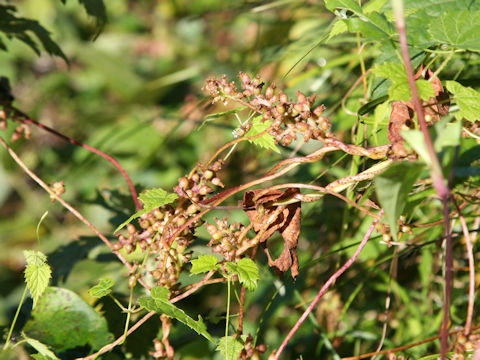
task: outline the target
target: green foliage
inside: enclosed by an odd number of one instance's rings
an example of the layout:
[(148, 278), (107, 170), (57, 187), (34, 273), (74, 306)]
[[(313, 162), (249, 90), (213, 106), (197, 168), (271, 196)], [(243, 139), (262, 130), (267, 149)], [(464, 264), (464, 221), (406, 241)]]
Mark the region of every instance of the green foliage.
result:
[(190, 272), (192, 275), (195, 274), (203, 273), (211, 271), (219, 268), (218, 263), (218, 259), (213, 255), (202, 255), (195, 259), (191, 260), (192, 266)]
[(51, 269), (47, 262), (47, 259), (45, 255), (39, 251), (28, 250), (24, 250), (24, 254), (27, 264), (24, 274), (28, 290), (29, 290), (33, 300), (33, 309), (37, 305), (38, 301), (48, 286), (49, 281), (51, 277)]
[(92, 349), (97, 350), (113, 340), (113, 335), (109, 332), (106, 320), (101, 316), (89, 305), (73, 292), (67, 289), (56, 287), (48, 287), (45, 291), (42, 297), (38, 300), (37, 305), (32, 311), (31, 317), (26, 324), (23, 330), (28, 336), (37, 340), (47, 345), (56, 352), (61, 352), (79, 346), (90, 345)]
[(239, 281), (248, 289), (252, 291), (256, 289), (259, 278), (259, 273), (258, 266), (251, 259), (247, 258), (241, 258), (238, 263), (230, 262), (225, 263), (229, 275), (238, 275)]
[[(392, 101), (396, 100), (409, 101), (412, 97), (404, 67), (403, 65), (395, 63), (385, 63), (383, 64), (377, 64), (373, 70), (376, 76), (391, 80), (391, 85), (388, 90), (389, 100)], [(420, 99), (427, 100), (434, 95), (434, 91), (430, 82), (420, 78), (416, 83)]]
[[(35, 20), (16, 16), (16, 7), (11, 5), (0, 5), (0, 32), (4, 34), (7, 38), (14, 38), (21, 41), (27, 45), (38, 54), (40, 54), (40, 50), (37, 44), (31, 36), (30, 33), (34, 34), (37, 39), (45, 50), (50, 54), (59, 56), (68, 62), (67, 58), (60, 48), (52, 39), (49, 32)], [(7, 50), (5, 43), (0, 36), (0, 49)]]
[(398, 220), (404, 209), (410, 192), (424, 167), (422, 164), (411, 162), (398, 162), (391, 165), (390, 167), (375, 178), (375, 188), (378, 199), (383, 209), (393, 237), (397, 242), (398, 226)]
[[(273, 136), (267, 133), (266, 133), (261, 136), (257, 138), (249, 140), (252, 143), (258, 146), (263, 148), (272, 150), (280, 154), (280, 151), (276, 145), (275, 141)], [(257, 135), (267, 130), (271, 125), (272, 121), (266, 121), (262, 122), (262, 116), (256, 116), (252, 121), (252, 126), (249, 131), (244, 135), (248, 137)]]
[(214, 338), (209, 334), (201, 316), (196, 321), (189, 317), (185, 312), (174, 305), (169, 300), (169, 291), (164, 287), (157, 286), (151, 289), (151, 297), (143, 297), (138, 300), (139, 304), (149, 311), (154, 311), (161, 314), (164, 314), (181, 322), (201, 335), (214, 344), (215, 342)]
[(94, 297), (99, 298), (103, 297), (111, 293), (114, 282), (112, 279), (108, 278), (102, 278), (104, 279), (100, 279), (98, 284), (89, 289), (89, 294)]
[(48, 359), (59, 360), (59, 359), (46, 345), (35, 339), (29, 337), (24, 334), (22, 334), (23, 339), (39, 353), (31, 355), (36, 359)]
[(480, 31), (480, 11), (472, 11), (464, 9), (457, 11), (451, 11), (441, 15), (433, 21), (430, 22), (428, 30), (431, 37), (436, 42), (444, 44), (453, 49), (461, 49), (473, 51), (480, 51), (480, 40), (477, 35)]
[(235, 360), (239, 358), (241, 350), (243, 349), (243, 345), (238, 339), (231, 336), (228, 336), (220, 338), (218, 345), (216, 349), (218, 351), (222, 354), (224, 360)]
[(116, 228), (115, 233), (122, 229), (122, 228), (135, 219), (140, 217), (140, 216), (149, 212), (156, 208), (169, 204), (175, 201), (178, 197), (178, 195), (174, 193), (168, 193), (164, 190), (160, 188), (150, 189), (139, 195), (138, 199), (142, 202), (144, 206), (143, 209), (138, 211), (131, 216), (125, 221)]
[(459, 83), (455, 81), (447, 81), (446, 86), (449, 92), (451, 92), (454, 96), (455, 101), (459, 107), (459, 111), (455, 112), (454, 114), (458, 121), (464, 118), (472, 122), (476, 120), (480, 119), (480, 93), (472, 88), (470, 87), (465, 87)]

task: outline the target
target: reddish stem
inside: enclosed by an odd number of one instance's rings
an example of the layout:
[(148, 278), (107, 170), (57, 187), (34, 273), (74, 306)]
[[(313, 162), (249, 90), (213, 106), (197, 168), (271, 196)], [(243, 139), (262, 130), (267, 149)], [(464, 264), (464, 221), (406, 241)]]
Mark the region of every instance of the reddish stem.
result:
[[(290, 331), (282, 343), (275, 355), (274, 360), (278, 360), (283, 351), (293, 336), (300, 327), (301, 325), (313, 310), (321, 298), (326, 292), (345, 271), (353, 264), (360, 253), (363, 249), (370, 237), (379, 219), (375, 219), (369, 228), (355, 252), (349, 260), (339, 269), (331, 276), (319, 291), (314, 299), (304, 312), (297, 322)], [(379, 216), (383, 216), (383, 210), (380, 210)]]
[(412, 95), (412, 101), (417, 115), (418, 121), (431, 162), (430, 168), (431, 172), (432, 183), (443, 204), (443, 213), (445, 220), (445, 234), (446, 238), (445, 253), (445, 286), (444, 313), (441, 331), (441, 360), (446, 359), (448, 343), (449, 308), (450, 304), (453, 262), (452, 247), (452, 241), (450, 231), (448, 202), (450, 197), (450, 191), (443, 177), (441, 165), (435, 151), (433, 143), (429, 133), (427, 124), (425, 120), (424, 112), (415, 82), (413, 71), (408, 50), (406, 34), (406, 29), (403, 11), (403, 4), (402, 0), (393, 1), (396, 24), (399, 35), (400, 46), (408, 80)]
[(36, 126), (64, 140), (65, 141), (83, 148), (102, 157), (113, 164), (119, 171), (125, 179), (129, 188), (132, 197), (135, 204), (138, 209), (142, 209), (142, 205), (138, 198), (134, 185), (125, 169), (121, 165), (116, 159), (109, 155), (93, 147), (69, 137), (51, 128), (32, 119), (27, 115), (18, 109), (13, 107), (8, 108), (15, 112), (15, 118), (16, 120), (25, 124), (31, 124)]

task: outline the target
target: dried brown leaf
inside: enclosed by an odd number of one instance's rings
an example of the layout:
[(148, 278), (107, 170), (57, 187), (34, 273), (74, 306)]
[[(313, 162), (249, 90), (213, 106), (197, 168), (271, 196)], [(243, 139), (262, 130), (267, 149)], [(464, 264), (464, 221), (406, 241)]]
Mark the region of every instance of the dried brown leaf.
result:
[(267, 248), (265, 250), (269, 260), (269, 265), (282, 273), (290, 269), (294, 280), (299, 273), (299, 266), (296, 248), (300, 232), (301, 216), (301, 203), (297, 202), (285, 205), (273, 205), (274, 203), (293, 198), (294, 195), (299, 193), (299, 189), (295, 188), (289, 188), (284, 191), (263, 189), (247, 191), (244, 196), (242, 204), (256, 232), (261, 233), (259, 242), (263, 243), (277, 231), (280, 232), (284, 240), (284, 248), (280, 256), (275, 260), (272, 259)]

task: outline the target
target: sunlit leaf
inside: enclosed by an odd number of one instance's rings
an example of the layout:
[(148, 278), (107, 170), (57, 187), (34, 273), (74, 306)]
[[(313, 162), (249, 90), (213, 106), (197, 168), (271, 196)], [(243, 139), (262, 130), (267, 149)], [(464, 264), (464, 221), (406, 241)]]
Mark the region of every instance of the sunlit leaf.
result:
[[(41, 358), (48, 359), (59, 360), (59, 359), (48, 347), (48, 346), (37, 340), (29, 337), (23, 333), (22, 334), (24, 340), (38, 352), (41, 357), (38, 356), (34, 358), (37, 359)], [(39, 354), (34, 354), (34, 355), (38, 355)]]
[(27, 250), (23, 252), (27, 261), (27, 265), (24, 274), (26, 283), (32, 297), (33, 301), (33, 307), (34, 309), (39, 299), (42, 295), (48, 286), (49, 281), (51, 277), (51, 270), (50, 266), (46, 262), (46, 256), (42, 253), (38, 251), (33, 251)]
[(176, 319), (206, 338), (211, 342), (215, 344), (215, 340), (207, 331), (205, 324), (200, 316), (196, 321), (189, 316), (182, 310), (177, 307), (168, 301), (168, 289), (161, 287), (156, 287), (151, 290), (151, 297), (143, 297), (138, 300), (139, 304), (149, 311), (154, 311), (158, 313), (163, 314)]
[(176, 200), (179, 196), (175, 193), (168, 193), (164, 190), (160, 188), (156, 188), (154, 189), (150, 189), (141, 194), (138, 198), (143, 204), (144, 208), (140, 210), (128, 218), (128, 219), (118, 226), (114, 232), (115, 233), (121, 229), (133, 220), (139, 217), (144, 214), (149, 212), (156, 208), (160, 207), (164, 205), (169, 204)]
[(224, 360), (236, 360), (240, 357), (240, 353), (244, 346), (240, 341), (232, 336), (228, 336), (220, 338), (218, 345), (216, 349), (218, 351), (222, 354)]
[(473, 51), (480, 51), (480, 38), (478, 35), (480, 32), (480, 11), (473, 11), (464, 9), (464, 10), (446, 12), (429, 23), (428, 31), (432, 39), (453, 49), (463, 49)]
[(38, 340), (47, 345), (55, 351), (60, 352), (77, 347), (82, 346), (89, 345), (94, 351), (113, 341), (113, 336), (108, 330), (108, 326), (106, 320), (100, 315), (89, 305), (75, 293), (67, 289), (55, 287), (48, 287), (42, 297), (40, 298), (36, 307), (32, 312), (30, 320), (25, 325), (24, 330), (27, 335)]
[(464, 118), (472, 122), (480, 119), (480, 92), (477, 91), (470, 87), (465, 87), (459, 83), (455, 81), (447, 81), (446, 86), (447, 90), (453, 94), (456, 102), (459, 107), (459, 111), (453, 113), (458, 120), (462, 120)]
[(217, 268), (218, 260), (214, 255), (202, 255), (195, 259), (191, 260), (192, 266), (190, 272), (192, 275), (195, 274), (204, 273)]
[(105, 279), (100, 279), (98, 284), (89, 289), (89, 294), (94, 297), (99, 298), (103, 297), (111, 293), (111, 289), (114, 285), (114, 281), (112, 279), (108, 278), (103, 278)]
[(237, 263), (231, 262), (227, 262), (226, 266), (229, 272), (229, 274), (234, 275), (234, 274), (238, 275), (239, 280), (247, 289), (251, 290), (255, 290), (257, 286), (257, 282), (259, 278), (259, 273), (258, 266), (251, 259), (247, 258), (242, 258)]
[[(248, 141), (254, 144), (261, 147), (275, 151), (275, 152), (280, 153), (280, 151), (276, 145), (275, 141), (273, 136), (267, 133), (257, 138)], [(262, 116), (256, 116), (252, 121), (252, 126), (249, 131), (244, 135), (247, 137), (254, 136), (259, 134), (263, 132), (269, 128), (272, 122), (268, 121), (262, 122)]]
[(386, 219), (390, 227), (391, 232), (395, 240), (397, 240), (398, 226), (398, 220), (407, 202), (408, 195), (424, 167), (424, 165), (416, 162), (395, 162), (390, 167), (375, 178), (376, 193), (381, 206), (384, 210)]
[[(402, 64), (394, 63), (386, 63), (382, 64), (377, 64), (373, 71), (376, 76), (391, 80), (392, 83), (388, 91), (390, 101), (396, 100), (410, 101), (412, 97), (407, 77), (404, 66)], [(416, 80), (419, 97), (424, 100), (428, 100), (430, 97), (434, 97), (435, 93), (431, 83), (423, 79)]]

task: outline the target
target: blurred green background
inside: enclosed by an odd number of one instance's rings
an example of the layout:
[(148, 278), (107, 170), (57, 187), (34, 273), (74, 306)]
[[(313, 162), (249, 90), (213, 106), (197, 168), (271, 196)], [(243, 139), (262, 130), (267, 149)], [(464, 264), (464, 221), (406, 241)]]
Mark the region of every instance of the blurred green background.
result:
[[(225, 74), (233, 81), (240, 70), (277, 83), (291, 96), (298, 90), (319, 96), (317, 102), (326, 104), (336, 134), (347, 141), (357, 142), (363, 134), (351, 139), (350, 130), (357, 120), (340, 106), (340, 101), (361, 73), (361, 58), (368, 64), (382, 53), (379, 46), (368, 47), (359, 55), (357, 37), (348, 34), (325, 42), (334, 15), (326, 11), (322, 1), (279, 0), (268, 3), (259, 1), (195, 0), (143, 1), (110, 0), (105, 3), (107, 22), (91, 17), (77, 1), (24, 0), (14, 2), (20, 16), (36, 20), (45, 27), (69, 59), (69, 65), (60, 57), (53, 57), (42, 51), (38, 57), (31, 48), (16, 39), (2, 38), (8, 50), (0, 52), (0, 75), (10, 79), (16, 106), (34, 119), (116, 157), (131, 176), (139, 191), (153, 187), (161, 187), (169, 191), (198, 161), (206, 161), (220, 146), (233, 139), (232, 131), (239, 125), (233, 115), (217, 119), (200, 128), (207, 114), (226, 110), (221, 104), (212, 106), (201, 89), (207, 77)], [(390, 280), (390, 263), (394, 250), (380, 244), (378, 235), (369, 243), (358, 262), (327, 296), (287, 349), (286, 359), (303, 354), (304, 359), (338, 359), (339, 355), (351, 355), (374, 350), (381, 336), (386, 293), (392, 281), (396, 303), (385, 348), (410, 342), (432, 335), (439, 325), (441, 282), (432, 280), (441, 272), (441, 264), (431, 253), (434, 244), (406, 253), (399, 266), (396, 280)], [(0, 326), (8, 327), (23, 290), (24, 249), (35, 248), (47, 253), (54, 271), (52, 284), (72, 289), (93, 304), (86, 291), (101, 276), (112, 276), (117, 282), (118, 297), (126, 290), (125, 270), (109, 256), (106, 247), (82, 224), (58, 204), (52, 204), (47, 194), (28, 178), (4, 151), (0, 151), (0, 296)], [(322, 284), (354, 249), (371, 222), (359, 217), (339, 199), (326, 198), (319, 202), (303, 206), (302, 234), (299, 245), (301, 274), (294, 284), (288, 275), (281, 280), (269, 269), (264, 254), (258, 255), (262, 276), (258, 290), (247, 298), (246, 331), (258, 335), (258, 343), (267, 343), (269, 352), (278, 345)], [(18, 141), (12, 145), (26, 163), (47, 183), (64, 180), (67, 191), (64, 197), (105, 234), (109, 234), (135, 210), (123, 177), (104, 159), (32, 127), (32, 139)], [(229, 187), (251, 180), (263, 174), (278, 161), (294, 153), (307, 154), (322, 145), (314, 141), (304, 145), (298, 141), (275, 154), (244, 143), (236, 149), (221, 174), (222, 181)], [(194, 317), (199, 313), (206, 319), (213, 335), (222, 336), (225, 307), (225, 286), (216, 284), (206, 288), (178, 305)], [(310, 182), (322, 174), (318, 184), (323, 185), (350, 173), (350, 159), (333, 155), (320, 162), (300, 167), (280, 181)], [(214, 348), (179, 324), (172, 332), (171, 340), (180, 358), (214, 358)], [(149, 358), (159, 323), (153, 320), (128, 339), (127, 345), (109, 357)], [(97, 307), (109, 320), (110, 331), (119, 336), (122, 331), (123, 315), (106, 299)], [(203, 229), (193, 248), (195, 254), (208, 253), (208, 235)], [(215, 211), (208, 218), (229, 216), (230, 221), (245, 221), (246, 217), (238, 211)], [(368, 138), (370, 146), (386, 143), (385, 119), (373, 137)], [(349, 98), (345, 108), (358, 108), (364, 91), (361, 85)], [(440, 236), (440, 227), (420, 234), (426, 242)], [(40, 227), (40, 244), (35, 240), (38, 220), (47, 209), (49, 214)], [(410, 351), (414, 359), (425, 353), (429, 344)], [(14, 128), (11, 124), (4, 135), (8, 139)], [(186, 275), (184, 282), (194, 281)]]

